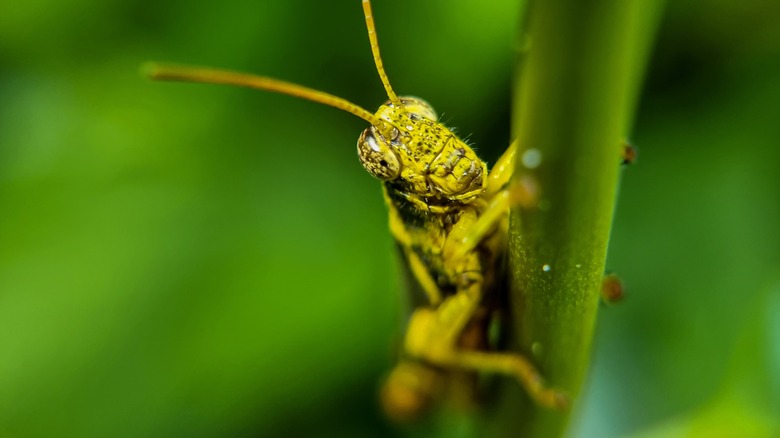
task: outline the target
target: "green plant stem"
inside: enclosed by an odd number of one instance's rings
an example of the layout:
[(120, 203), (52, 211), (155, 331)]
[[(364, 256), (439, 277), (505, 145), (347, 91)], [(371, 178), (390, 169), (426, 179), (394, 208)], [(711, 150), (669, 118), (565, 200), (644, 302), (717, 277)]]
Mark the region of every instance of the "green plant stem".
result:
[[(576, 410), (588, 366), (619, 176), (621, 149), (629, 127), (645, 62), (661, 8), (661, 2), (650, 0), (597, 0), (585, 1), (545, 0), (531, 3), (526, 11), (526, 32), (520, 34), (522, 51), (515, 86), (513, 131), (520, 144), (515, 178), (537, 186), (539, 197), (537, 206), (513, 210), (510, 235), (511, 310), (515, 348), (533, 359), (550, 385), (563, 389), (571, 398)], [(520, 390), (510, 389), (497, 407), (496, 436), (559, 437), (565, 430), (571, 413), (554, 412), (532, 404)]]

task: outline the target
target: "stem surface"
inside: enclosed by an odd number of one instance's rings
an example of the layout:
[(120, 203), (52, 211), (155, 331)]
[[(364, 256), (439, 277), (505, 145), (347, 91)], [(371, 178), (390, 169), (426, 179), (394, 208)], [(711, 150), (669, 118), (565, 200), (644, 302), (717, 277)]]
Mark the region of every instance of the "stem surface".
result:
[[(588, 366), (618, 182), (622, 148), (630, 125), (645, 62), (661, 10), (661, 1), (641, 0), (602, 0), (580, 1), (547, 0), (530, 3), (524, 17), (525, 29), (518, 34), (520, 48), (514, 95), (513, 133), (519, 140), (515, 177), (518, 181), (535, 186), (539, 193), (537, 206), (513, 210), (511, 218), (509, 270), (512, 281), (510, 300), (514, 349), (533, 358), (549, 384), (568, 392), (576, 409)], [(519, 388), (507, 388), (491, 425), (495, 436), (554, 437), (564, 433), (571, 414), (550, 411), (532, 404)]]

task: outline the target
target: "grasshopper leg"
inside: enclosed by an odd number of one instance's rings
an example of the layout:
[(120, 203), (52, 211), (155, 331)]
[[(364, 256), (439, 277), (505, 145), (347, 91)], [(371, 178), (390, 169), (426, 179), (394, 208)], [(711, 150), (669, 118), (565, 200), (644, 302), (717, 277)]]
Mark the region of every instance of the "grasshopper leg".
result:
[(515, 353), (502, 353), (460, 349), (456, 347), (456, 339), (462, 328), (462, 324), (470, 319), (478, 305), (474, 299), (465, 294), (457, 294), (448, 298), (436, 309), (418, 309), (412, 316), (408, 330), (405, 345), (408, 354), (438, 366), (501, 374), (513, 377), (521, 384), (532, 399), (539, 405), (553, 409), (564, 410), (569, 406), (568, 398), (563, 392), (546, 386), (540, 374), (526, 357)]
[(437, 305), (441, 302), (442, 297), (439, 288), (424, 263), (416, 253), (408, 248), (404, 248), (409, 266), (414, 276), (424, 291), (429, 300), (430, 304)]
[(431, 305), (436, 305), (441, 302), (442, 297), (439, 288), (421, 258), (412, 249), (412, 239), (404, 225), (403, 221), (395, 210), (391, 210), (389, 224), (391, 233), (403, 250), (413, 274), (423, 289)]
[(495, 194), (508, 184), (514, 172), (514, 167), (515, 157), (517, 150), (518, 143), (516, 139), (509, 146), (495, 164), (490, 171), (486, 191), (487, 195)]
[(569, 407), (569, 399), (563, 392), (546, 386), (540, 374), (529, 360), (524, 356), (517, 354), (486, 352), (471, 350), (455, 350), (448, 359), (451, 366), (507, 375), (516, 378), (533, 400), (541, 406), (553, 409), (564, 410)]
[[(516, 353), (501, 353), (459, 348), (458, 341), (465, 328), (478, 312), (483, 296), (484, 280), (477, 251), (469, 250), (464, 251), (459, 248), (451, 254), (445, 253), (445, 262), (449, 266), (452, 278), (457, 287), (456, 293), (445, 298), (438, 307), (417, 309), (412, 315), (405, 340), (405, 349), (409, 355), (439, 366), (503, 374), (516, 378), (535, 402), (543, 406), (558, 409), (567, 409), (569, 399), (561, 392), (546, 386), (538, 372), (528, 359)], [(464, 214), (452, 230), (464, 230), (467, 235), (473, 232), (474, 228), (483, 226), (481, 222), (486, 213), (480, 215)], [(506, 212), (510, 196), (505, 194), (507, 203), (501, 211)], [(501, 215), (495, 214), (491, 228)]]
[(478, 219), (467, 227), (458, 227), (454, 228), (445, 245), (444, 252), (447, 257), (458, 259), (473, 251), (483, 240), (487, 236), (498, 227), (506, 231), (508, 211), (511, 207), (517, 205), (531, 205), (535, 200), (535, 191), (522, 182), (501, 190), (494, 194)]

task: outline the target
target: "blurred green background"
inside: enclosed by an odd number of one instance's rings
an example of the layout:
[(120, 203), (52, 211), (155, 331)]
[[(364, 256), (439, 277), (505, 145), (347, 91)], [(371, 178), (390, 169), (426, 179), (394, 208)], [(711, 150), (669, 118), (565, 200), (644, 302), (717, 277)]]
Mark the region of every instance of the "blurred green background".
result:
[[(283, 96), (217, 86), (151, 83), (137, 73), (142, 61), (159, 60), (209, 65), (267, 74), (325, 90), (373, 109), (385, 99), (372, 63), (359, 2), (266, 1), (213, 3), (74, 0), (3, 2), (0, 17), (0, 437), (103, 436), (393, 436), (402, 433), (384, 420), (375, 404), (378, 382), (392, 363), (402, 324), (398, 274), (379, 184), (366, 174), (357, 162), (354, 142), (366, 123), (346, 113)], [(639, 163), (624, 171), (608, 264), (630, 287), (625, 303), (601, 308), (591, 380), (572, 428), (572, 436), (709, 436), (708, 431), (748, 431), (756, 436), (776, 436), (780, 409), (780, 174), (780, 6), (757, 0), (737, 2), (669, 1), (631, 139), (640, 149)], [(374, 10), (387, 71), (398, 93), (423, 96), (491, 162), (508, 143), (511, 60), (518, 5), (514, 2), (376, 1)]]

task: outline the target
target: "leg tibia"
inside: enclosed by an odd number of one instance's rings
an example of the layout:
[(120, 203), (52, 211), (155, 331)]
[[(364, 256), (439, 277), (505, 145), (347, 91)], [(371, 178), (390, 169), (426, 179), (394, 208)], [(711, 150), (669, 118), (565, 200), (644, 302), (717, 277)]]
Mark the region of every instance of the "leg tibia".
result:
[(533, 400), (539, 405), (553, 409), (564, 410), (568, 408), (569, 404), (568, 397), (561, 391), (545, 386), (543, 379), (531, 362), (524, 356), (513, 353), (504, 353), (463, 350), (459, 351), (452, 351), (450, 356), (446, 360), (448, 366), (473, 370), (483, 372), (502, 374), (516, 378)]

